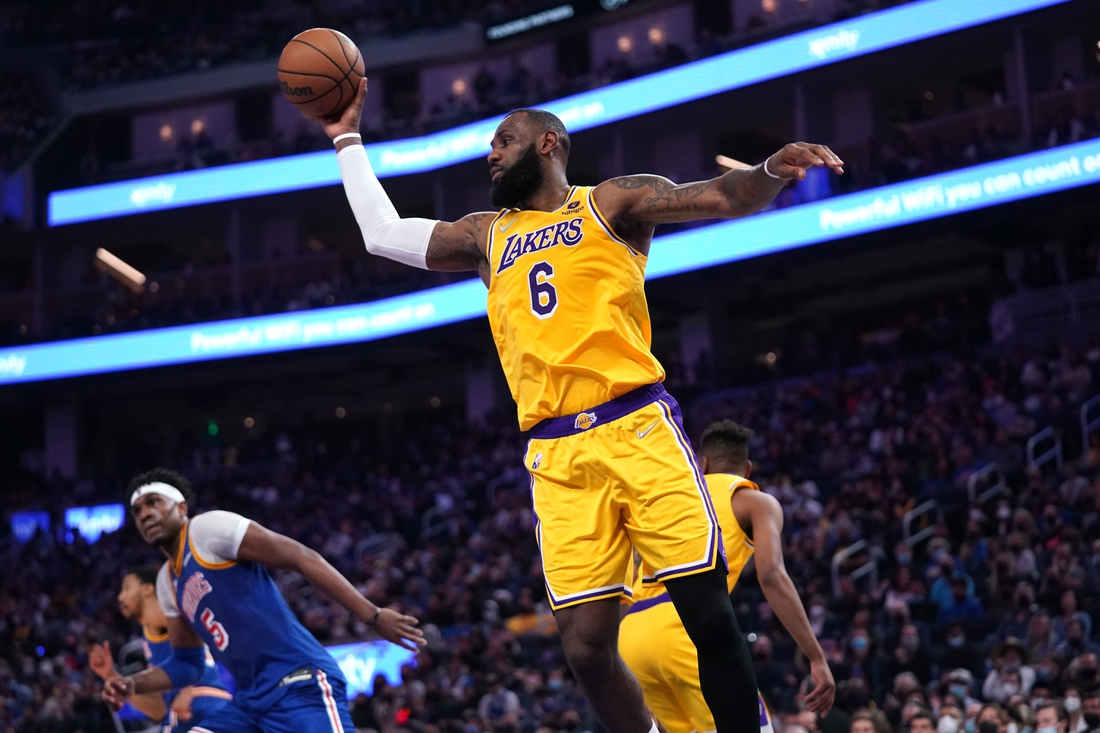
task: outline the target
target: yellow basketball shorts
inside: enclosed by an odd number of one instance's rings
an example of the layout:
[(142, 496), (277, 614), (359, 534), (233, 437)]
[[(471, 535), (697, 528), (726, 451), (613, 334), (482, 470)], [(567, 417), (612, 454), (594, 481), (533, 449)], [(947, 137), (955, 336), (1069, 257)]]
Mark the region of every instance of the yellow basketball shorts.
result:
[(644, 582), (654, 582), (703, 572), (725, 563), (721, 534), (710, 498), (681, 421), (679, 406), (659, 383), (636, 390), (583, 413), (543, 421), (533, 428), (525, 460), (530, 476), (537, 536), (550, 603), (554, 610), (585, 602), (631, 594), (625, 582), (632, 567), (632, 546), (638, 550), (649, 573)]
[[(699, 681), (697, 651), (666, 593), (654, 598), (636, 603), (622, 621), (619, 633), (619, 651), (626, 664), (638, 680), (647, 706), (668, 733), (709, 733), (715, 730), (714, 720), (703, 697)], [(761, 733), (773, 733), (770, 711), (758, 693)]]

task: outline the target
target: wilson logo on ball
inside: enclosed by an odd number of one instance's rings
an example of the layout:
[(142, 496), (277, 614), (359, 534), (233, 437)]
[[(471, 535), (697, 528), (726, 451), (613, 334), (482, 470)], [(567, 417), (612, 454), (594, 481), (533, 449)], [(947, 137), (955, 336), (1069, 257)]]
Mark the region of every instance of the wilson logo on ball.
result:
[(296, 97), (315, 96), (313, 89), (309, 86), (293, 87), (285, 81), (280, 81), (282, 91), (285, 96), (292, 97)]

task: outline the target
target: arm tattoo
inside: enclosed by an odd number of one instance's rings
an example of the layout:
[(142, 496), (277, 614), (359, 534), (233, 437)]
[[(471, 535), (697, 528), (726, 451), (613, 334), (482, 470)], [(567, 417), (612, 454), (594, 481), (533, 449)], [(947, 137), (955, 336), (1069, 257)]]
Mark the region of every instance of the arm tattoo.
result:
[(739, 217), (755, 212), (771, 201), (782, 187), (774, 184), (770, 178), (765, 181), (758, 180), (762, 177), (754, 174), (756, 169), (736, 169), (710, 180), (678, 185), (663, 177), (651, 175), (637, 175), (612, 179), (608, 182), (618, 189), (629, 191), (638, 190), (643, 199), (633, 209), (633, 215), (653, 223), (721, 217)]
[(429, 269), (435, 270), (454, 271), (478, 269), (485, 258), (480, 244), (486, 230), (495, 214), (491, 213), (470, 214), (455, 223), (437, 225), (430, 237), (426, 258)]

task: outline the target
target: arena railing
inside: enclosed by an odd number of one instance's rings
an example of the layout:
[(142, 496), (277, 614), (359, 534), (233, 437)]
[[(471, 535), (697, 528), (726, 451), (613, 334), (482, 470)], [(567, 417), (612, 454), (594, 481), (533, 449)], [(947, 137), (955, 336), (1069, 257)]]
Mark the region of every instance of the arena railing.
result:
[[(967, 487), (969, 502), (971, 506), (983, 504), (990, 499), (1008, 490), (1006, 478), (1002, 467), (995, 462), (990, 464), (972, 473), (967, 482)], [(979, 482), (995, 473), (998, 479), (989, 487), (978, 493)]]
[(831, 562), (832, 581), (834, 597), (841, 597), (840, 579), (841, 575), (841, 565), (849, 558), (866, 553), (869, 558), (866, 562), (845, 574), (856, 581), (866, 576), (872, 589), (878, 586), (878, 565), (885, 557), (883, 550), (865, 540), (859, 540), (848, 547), (835, 553)]
[[(1054, 461), (1059, 471), (1063, 468), (1063, 453), (1061, 436), (1051, 425), (1034, 434), (1026, 443), (1026, 455), (1028, 468), (1040, 469), (1049, 462)], [(1052, 441), (1051, 447), (1042, 453), (1036, 454), (1038, 446), (1048, 440)]]
[(1089, 415), (1093, 408), (1100, 408), (1100, 394), (1098, 394), (1081, 405), (1080, 413), (1081, 435), (1081, 442), (1082, 450), (1087, 453), (1089, 446), (1089, 440), (1091, 434), (1100, 430), (1100, 409), (1097, 410), (1096, 416), (1090, 419)]
[[(935, 534), (945, 521), (943, 507), (936, 500), (929, 500), (908, 511), (903, 518), (903, 539), (909, 546), (913, 547)], [(913, 523), (918, 519), (928, 517), (935, 514), (935, 522), (926, 525), (916, 533), (912, 532)]]

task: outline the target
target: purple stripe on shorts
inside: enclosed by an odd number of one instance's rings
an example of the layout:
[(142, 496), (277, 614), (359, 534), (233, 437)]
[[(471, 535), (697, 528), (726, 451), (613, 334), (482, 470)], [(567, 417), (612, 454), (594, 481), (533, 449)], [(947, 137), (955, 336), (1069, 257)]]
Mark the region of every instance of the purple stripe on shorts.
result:
[(641, 387), (581, 413), (546, 419), (535, 425), (530, 432), (531, 439), (556, 439), (578, 434), (594, 427), (615, 421), (668, 395), (662, 383), (657, 383)]
[(669, 594), (665, 592), (657, 596), (639, 601), (633, 604), (628, 611), (626, 615), (637, 613), (667, 602), (671, 602)]

